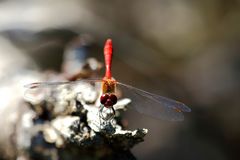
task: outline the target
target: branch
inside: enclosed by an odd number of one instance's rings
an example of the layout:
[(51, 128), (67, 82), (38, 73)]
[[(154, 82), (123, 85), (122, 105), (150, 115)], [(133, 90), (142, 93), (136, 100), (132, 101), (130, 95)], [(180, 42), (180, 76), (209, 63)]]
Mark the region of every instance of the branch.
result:
[[(101, 94), (101, 86), (97, 83), (93, 85), (85, 82), (80, 82), (72, 84), (68, 84), (57, 86), (49, 86), (44, 88), (36, 89), (33, 93), (33, 99), (27, 103), (31, 110), (25, 113), (20, 124), (22, 132), (18, 134), (25, 139), (31, 140), (28, 146), (23, 140), (18, 146), (24, 155), (28, 155), (32, 158), (41, 157), (41, 159), (48, 159), (55, 160), (69, 157), (65, 159), (75, 159), (76, 157), (80, 157), (96, 159), (135, 159), (135, 157), (131, 154), (130, 149), (140, 142), (142, 142), (144, 137), (147, 133), (147, 129), (137, 129), (133, 131), (125, 130), (122, 121), (121, 113), (131, 101), (130, 99), (124, 98), (118, 101), (114, 108), (116, 112), (116, 115), (113, 119), (105, 121), (102, 117), (103, 115), (108, 116), (110, 110), (104, 108), (102, 112), (99, 109), (100, 104), (98, 99)], [(26, 127), (26, 120), (31, 126)]]

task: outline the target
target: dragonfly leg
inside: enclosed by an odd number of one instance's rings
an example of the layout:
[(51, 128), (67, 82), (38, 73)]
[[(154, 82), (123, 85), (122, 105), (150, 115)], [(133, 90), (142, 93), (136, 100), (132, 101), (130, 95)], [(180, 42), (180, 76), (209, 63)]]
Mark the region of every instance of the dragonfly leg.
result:
[(111, 108), (113, 112), (114, 118), (116, 114), (114, 107), (112, 106)]
[(102, 119), (106, 121), (108, 121), (112, 120), (115, 116), (115, 111), (113, 107), (110, 107), (108, 108), (103, 105), (101, 105), (99, 110), (99, 114), (101, 118)]

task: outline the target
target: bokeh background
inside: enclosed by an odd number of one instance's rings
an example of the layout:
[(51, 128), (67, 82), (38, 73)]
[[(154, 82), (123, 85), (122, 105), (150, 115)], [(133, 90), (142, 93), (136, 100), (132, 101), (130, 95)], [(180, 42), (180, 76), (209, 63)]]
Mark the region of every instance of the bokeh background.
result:
[[(14, 90), (9, 91), (6, 87), (16, 85), (14, 78), (18, 76), (24, 76), (24, 69), (43, 70), (49, 69), (60, 71), (64, 52), (67, 46), (77, 37), (87, 37), (88, 49), (88, 57), (96, 57), (99, 61), (103, 61), (102, 51), (104, 42), (109, 37), (113, 39), (114, 50), (113, 71), (114, 77), (120, 81), (159, 94), (184, 102), (192, 109), (192, 113), (186, 114), (184, 122), (169, 122), (156, 120), (137, 113), (132, 109), (124, 113), (131, 129), (144, 127), (150, 130), (144, 142), (134, 147), (132, 151), (139, 160), (154, 159), (174, 160), (178, 159), (193, 160), (211, 160), (216, 159), (220, 160), (239, 159), (240, 135), (240, 107), (239, 103), (240, 93), (240, 0), (203, 0), (199, 1), (181, 0), (133, 0), (129, 1), (117, 0), (113, 1), (105, 0), (98, 1), (90, 0), (1, 0), (0, 6), (0, 94), (2, 99), (0, 115), (4, 114), (9, 101), (17, 94)], [(0, 142), (2, 149), (5, 145)]]

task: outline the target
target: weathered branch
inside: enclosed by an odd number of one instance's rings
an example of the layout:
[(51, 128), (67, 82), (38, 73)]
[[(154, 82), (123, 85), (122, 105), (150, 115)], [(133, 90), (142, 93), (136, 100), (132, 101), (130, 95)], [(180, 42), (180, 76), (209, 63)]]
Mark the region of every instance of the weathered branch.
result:
[[(147, 133), (147, 129), (139, 129), (132, 131), (124, 130), (121, 123), (121, 113), (131, 101), (130, 99), (120, 99), (114, 107), (116, 115), (113, 119), (105, 120), (101, 116), (108, 116), (110, 109), (104, 108), (101, 112), (99, 109), (100, 104), (98, 100), (101, 93), (100, 85), (96, 83), (93, 85), (89, 83), (80, 81), (80, 82), (68, 84), (47, 86), (27, 91), (26, 98), (27, 99), (32, 95), (28, 104), (34, 112), (28, 113), (25, 116), (33, 118), (28, 119), (30, 124), (33, 121), (31, 128), (31, 136), (25, 138), (32, 138), (30, 146), (19, 144), (19, 147), (28, 152), (31, 147), (30, 155), (34, 157), (37, 155), (48, 155), (47, 158), (42, 157), (42, 159), (53, 159), (66, 156), (71, 158), (75, 156), (84, 156), (98, 159), (108, 157), (116, 159), (134, 159), (134, 158), (129, 149), (143, 140), (143, 138)], [(35, 141), (40, 141), (44, 141), (37, 145)], [(49, 153), (49, 146), (53, 150)], [(59, 153), (60, 150), (65, 152)]]

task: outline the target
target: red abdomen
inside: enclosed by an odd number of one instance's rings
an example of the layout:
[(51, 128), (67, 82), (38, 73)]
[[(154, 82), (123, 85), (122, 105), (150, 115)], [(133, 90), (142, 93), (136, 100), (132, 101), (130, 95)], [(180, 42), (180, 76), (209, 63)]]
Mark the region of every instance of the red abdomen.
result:
[(111, 39), (107, 39), (107, 40), (104, 47), (104, 52), (105, 64), (106, 70), (105, 74), (105, 78), (110, 79), (112, 78), (111, 70), (112, 56), (113, 52), (112, 45), (112, 41)]

